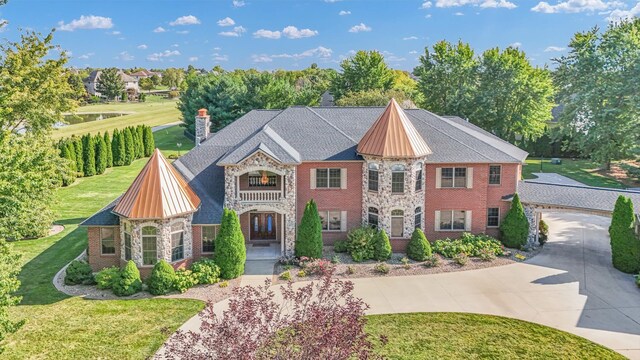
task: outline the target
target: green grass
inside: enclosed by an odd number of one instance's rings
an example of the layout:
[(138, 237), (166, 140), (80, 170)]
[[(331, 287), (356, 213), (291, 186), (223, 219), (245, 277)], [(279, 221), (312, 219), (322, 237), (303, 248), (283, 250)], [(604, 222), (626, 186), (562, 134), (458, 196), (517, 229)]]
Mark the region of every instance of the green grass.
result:
[(367, 331), (376, 337), (383, 335), (388, 337), (389, 343), (380, 350), (381, 354), (390, 359), (625, 359), (622, 355), (578, 336), (548, 327), (519, 320), (487, 315), (455, 313), (411, 313), (407, 314), (376, 315), (368, 317)]
[[(194, 141), (184, 136), (184, 128), (178, 125), (157, 131), (154, 134), (154, 138), (156, 147), (160, 148), (165, 156), (176, 155), (178, 154), (183, 155), (194, 147)], [(176, 146), (181, 142), (181, 147)]]
[(19, 276), (22, 283), (18, 293), (23, 299), (20, 305), (11, 309), (11, 317), (27, 320), (25, 326), (6, 340), (6, 350), (3, 356), (8, 359), (43, 358), (87, 359), (91, 358), (114, 359), (145, 358), (151, 356), (169, 335), (183, 323), (203, 308), (203, 302), (192, 300), (178, 300), (156, 299), (99, 301), (70, 297), (57, 291), (51, 282), (57, 271), (83, 251), (87, 244), (86, 228), (77, 227), (81, 221), (100, 209), (126, 190), (147, 160), (139, 159), (129, 166), (112, 168), (102, 175), (79, 179), (74, 185), (57, 190), (58, 203), (54, 205), (59, 218), (56, 222), (65, 225), (63, 233), (41, 239), (21, 241), (13, 244), (15, 249), (23, 255), (23, 267)]
[[(600, 174), (596, 172), (600, 164), (588, 160), (580, 159), (578, 160), (562, 159), (562, 165), (555, 165), (550, 163), (550, 158), (542, 159), (542, 172), (547, 173), (557, 173), (578, 181), (586, 185), (599, 187), (612, 188), (627, 188), (623, 184), (615, 180)], [(526, 164), (523, 168), (522, 175), (524, 179), (534, 179), (537, 177), (532, 174), (540, 172), (540, 165), (541, 159), (537, 158), (530, 158), (526, 160)]]
[(88, 133), (94, 133), (108, 131), (112, 132), (116, 127), (121, 129), (128, 126), (136, 126), (142, 124), (153, 126), (161, 125), (174, 122), (181, 120), (181, 115), (176, 106), (176, 100), (158, 100), (151, 96), (151, 101), (143, 103), (109, 103), (83, 106), (77, 109), (77, 113), (86, 112), (133, 112), (133, 114), (97, 121), (88, 122), (74, 125), (69, 125), (59, 129), (54, 129), (52, 133), (52, 138), (56, 139), (66, 137), (73, 135), (82, 135)]

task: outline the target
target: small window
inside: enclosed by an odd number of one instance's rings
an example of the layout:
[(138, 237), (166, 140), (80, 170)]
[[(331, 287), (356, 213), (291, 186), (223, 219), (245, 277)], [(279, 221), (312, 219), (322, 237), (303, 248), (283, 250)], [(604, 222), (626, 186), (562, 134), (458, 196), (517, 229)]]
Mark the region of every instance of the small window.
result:
[(501, 184), (501, 166), (499, 165), (490, 165), (489, 170), (489, 184), (492, 185), (497, 185)]
[(467, 185), (467, 168), (441, 168), (441, 188), (465, 188)]
[(401, 237), (403, 236), (404, 228), (404, 211), (400, 210), (392, 210), (391, 215), (391, 237)]
[(100, 228), (101, 250), (101, 254), (106, 255), (111, 255), (115, 254), (114, 228)]
[(392, 192), (397, 194), (404, 193), (405, 177), (405, 167), (402, 165), (393, 165), (392, 168)]
[(466, 182), (466, 177), (467, 169), (465, 168), (455, 168), (454, 183), (454, 187), (458, 188), (462, 188), (466, 187), (467, 181)]
[(341, 188), (341, 169), (337, 168), (330, 169), (316, 169), (316, 188)]
[(379, 213), (378, 209), (373, 207), (369, 207), (368, 210), (368, 224), (372, 227), (373, 227), (377, 228), (379, 223)]
[(421, 222), (422, 216), (422, 208), (420, 207), (416, 207), (415, 210), (415, 217), (414, 222), (415, 228), (421, 228), (422, 226)]
[(368, 187), (369, 191), (373, 191), (377, 192), (378, 191), (379, 181), (379, 166), (376, 164), (369, 164), (368, 173)]
[(440, 211), (440, 230), (465, 230), (465, 225), (466, 211), (461, 211), (454, 210), (452, 211)]
[(499, 225), (499, 208), (488, 208), (487, 213), (487, 227), (498, 227)]
[(416, 171), (415, 169), (416, 174), (415, 179), (416, 182), (415, 187), (415, 191), (421, 191), (423, 186), (422, 187), (423, 179), (423, 164), (419, 162), (416, 166)]
[(321, 220), (322, 226), (322, 231), (339, 231), (342, 229), (341, 218), (341, 211), (319, 211), (319, 215)]
[(453, 168), (442, 168), (441, 171), (441, 187), (446, 188), (452, 188), (453, 186)]
[(184, 232), (182, 223), (176, 223), (171, 226), (172, 233), (171, 234), (171, 245), (172, 249), (171, 262), (176, 261), (184, 259)]
[(125, 260), (127, 260), (127, 261), (132, 259), (132, 238), (130, 233), (126, 232), (124, 234), (124, 250)]
[(215, 248), (215, 240), (217, 236), (218, 232), (218, 225), (212, 226), (202, 226), (202, 253), (213, 253)]
[(143, 258), (143, 265), (154, 265), (157, 261), (157, 228), (152, 226), (147, 226), (142, 229), (142, 236)]

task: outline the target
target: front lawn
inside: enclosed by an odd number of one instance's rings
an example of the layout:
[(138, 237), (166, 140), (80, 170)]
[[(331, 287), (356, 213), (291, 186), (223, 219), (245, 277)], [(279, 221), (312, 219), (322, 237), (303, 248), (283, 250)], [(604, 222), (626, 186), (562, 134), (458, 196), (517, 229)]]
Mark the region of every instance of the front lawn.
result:
[(409, 313), (405, 314), (373, 315), (368, 317), (367, 331), (376, 337), (383, 335), (388, 336), (389, 342), (380, 352), (390, 359), (570, 359), (625, 359), (622, 355), (581, 337), (548, 327), (519, 320), (489, 315), (454, 313)]
[[(560, 174), (589, 186), (612, 188), (626, 188), (626, 186), (612, 178), (604, 176), (598, 172), (600, 165), (589, 160), (581, 159), (574, 160), (562, 158), (562, 165), (557, 165), (551, 164), (549, 157), (542, 160), (542, 172), (547, 173), (556, 173)], [(541, 172), (540, 164), (541, 158), (530, 158), (526, 160), (526, 165), (523, 166), (522, 175), (524, 179), (534, 179), (537, 177), (532, 174)]]
[[(194, 141), (188, 138), (184, 134), (184, 128), (178, 125), (177, 125), (154, 132), (154, 138), (156, 147), (160, 148), (165, 156), (176, 155), (183, 155), (194, 147)], [(177, 144), (181, 144), (180, 148)]]
[(54, 207), (58, 214), (58, 223), (65, 225), (63, 233), (41, 239), (20, 241), (13, 243), (15, 249), (23, 255), (23, 267), (19, 277), (22, 283), (18, 295), (24, 296), (21, 305), (11, 309), (11, 316), (20, 319), (26, 319), (26, 323), (22, 329), (7, 338), (7, 347), (3, 357), (11, 359), (40, 358), (103, 358), (123, 359), (134, 358), (145, 358), (151, 356), (168, 336), (184, 322), (203, 308), (203, 302), (192, 300), (176, 300), (158, 299), (99, 301), (68, 297), (55, 289), (52, 280), (57, 271), (83, 251), (87, 246), (86, 228), (77, 227), (79, 223), (124, 192), (144, 165), (148, 159), (138, 159), (129, 166), (110, 168), (105, 174), (81, 179), (71, 186), (58, 190), (58, 202)]

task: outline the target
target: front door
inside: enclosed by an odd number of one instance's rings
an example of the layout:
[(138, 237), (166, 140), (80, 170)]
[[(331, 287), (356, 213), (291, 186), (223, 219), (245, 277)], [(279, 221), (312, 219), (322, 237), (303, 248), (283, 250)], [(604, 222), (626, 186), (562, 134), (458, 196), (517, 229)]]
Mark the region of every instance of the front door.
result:
[(250, 240), (276, 240), (276, 213), (251, 213), (250, 220), (250, 227), (251, 225), (250, 234)]

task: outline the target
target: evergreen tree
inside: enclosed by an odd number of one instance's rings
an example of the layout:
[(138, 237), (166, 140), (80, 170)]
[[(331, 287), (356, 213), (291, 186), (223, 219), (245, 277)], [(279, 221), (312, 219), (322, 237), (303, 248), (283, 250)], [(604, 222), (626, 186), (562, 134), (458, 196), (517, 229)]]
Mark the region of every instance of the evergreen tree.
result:
[(76, 169), (79, 175), (80, 174), (84, 174), (84, 168), (83, 147), (82, 138), (73, 136), (71, 140), (75, 143), (74, 144), (76, 163)]
[(147, 157), (151, 156), (155, 148), (155, 144), (152, 130), (150, 126), (144, 126), (143, 134), (144, 148), (144, 156)]
[(374, 239), (374, 259), (379, 261), (383, 261), (387, 260), (391, 257), (392, 251), (391, 245), (388, 236), (384, 230), (379, 230)]
[(527, 244), (527, 242), (529, 231), (529, 223), (517, 193), (513, 196), (511, 207), (500, 227), (501, 235), (501, 241), (505, 246), (518, 249)]
[(67, 148), (70, 157), (68, 158), (73, 161), (72, 169), (75, 173), (77, 170), (76, 155), (75, 144), (73, 140), (69, 138), (65, 140), (65, 144)]
[(410, 259), (417, 261), (424, 261), (432, 255), (432, 250), (429, 242), (421, 229), (416, 228), (413, 233), (410, 241), (407, 247), (407, 254)]
[(124, 131), (124, 165), (130, 165), (135, 158), (135, 147), (132, 133), (130, 127), (126, 127)]
[(121, 133), (118, 129), (114, 129), (111, 143), (112, 145), (112, 150), (113, 166), (120, 166), (124, 165), (123, 155), (121, 151), (123, 147)]
[(633, 203), (630, 198), (619, 196), (615, 205), (609, 230), (612, 254), (612, 262), (614, 267), (619, 270), (626, 273), (636, 273), (640, 272), (640, 240), (633, 231), (634, 215)]
[(164, 295), (168, 293), (172, 290), (176, 277), (174, 268), (168, 263), (164, 260), (161, 260), (154, 265), (154, 266), (150, 277), (148, 281), (148, 289), (151, 294), (156, 295)]
[(95, 158), (96, 174), (103, 174), (107, 166), (107, 150), (105, 141), (103, 136), (99, 134), (94, 137), (95, 147)]
[(118, 96), (125, 92), (125, 85), (123, 81), (119, 70), (115, 68), (107, 68), (109, 69), (102, 70), (99, 75), (96, 86), (96, 90), (108, 99), (113, 100)]
[(72, 153), (73, 149), (70, 149), (68, 145), (69, 141), (65, 139), (59, 142), (58, 147), (60, 151), (60, 155), (63, 159), (67, 160), (67, 165), (70, 171), (62, 172), (60, 174), (60, 179), (63, 186), (67, 186), (73, 183), (76, 179), (75, 170), (76, 165), (75, 161), (72, 157)]
[(225, 279), (231, 279), (236, 278), (243, 274), (246, 258), (245, 240), (241, 230), (239, 219), (235, 211), (224, 208), (219, 235), (215, 238), (215, 248), (214, 261), (220, 268), (221, 277)]
[(322, 236), (322, 224), (318, 212), (317, 206), (313, 199), (306, 203), (306, 206), (298, 230), (295, 246), (295, 256), (300, 257), (305, 256), (311, 258), (321, 258), (322, 256), (323, 245)]
[(136, 132), (136, 158), (140, 158), (144, 157), (144, 141), (143, 126), (139, 125), (135, 128)]
[(105, 130), (104, 139), (106, 151), (107, 164), (106, 165), (107, 168), (111, 168), (113, 165), (113, 160), (112, 143), (111, 139), (107, 130), (106, 132)]
[(94, 143), (93, 138), (90, 134), (85, 134), (82, 139), (83, 149), (83, 172), (85, 177), (92, 176), (96, 174), (95, 151), (95, 147)]

